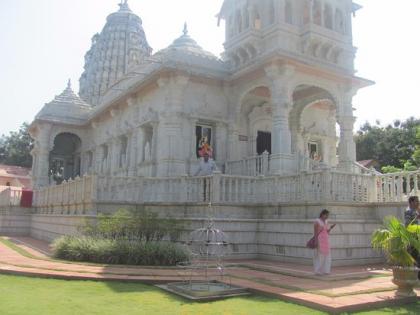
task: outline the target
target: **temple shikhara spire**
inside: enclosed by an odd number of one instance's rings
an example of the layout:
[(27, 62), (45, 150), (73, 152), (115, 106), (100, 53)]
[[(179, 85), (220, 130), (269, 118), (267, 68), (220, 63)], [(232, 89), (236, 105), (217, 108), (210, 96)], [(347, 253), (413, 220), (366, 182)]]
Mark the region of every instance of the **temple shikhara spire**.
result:
[(152, 50), (147, 41), (145, 33), (142, 26), (142, 20), (129, 9), (127, 1), (121, 1), (120, 5), (120, 10), (108, 16), (106, 24), (101, 33), (94, 35), (92, 39), (92, 46), (85, 56), (85, 70), (80, 79), (80, 96), (87, 102), (95, 106), (99, 104), (101, 98), (111, 85), (120, 79), (132, 68), (141, 63), (143, 59), (150, 56)]

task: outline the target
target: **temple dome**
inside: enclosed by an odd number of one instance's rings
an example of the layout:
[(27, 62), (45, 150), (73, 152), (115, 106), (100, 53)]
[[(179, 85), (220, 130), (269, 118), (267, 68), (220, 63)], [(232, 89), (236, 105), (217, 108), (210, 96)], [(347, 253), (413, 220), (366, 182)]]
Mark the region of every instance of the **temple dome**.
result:
[(172, 52), (177, 52), (187, 56), (191, 56), (191, 55), (207, 59), (218, 60), (216, 56), (210, 52), (206, 51), (200, 46), (197, 43), (188, 33), (186, 22), (184, 25), (183, 35), (178, 38), (168, 47), (157, 54), (169, 54)]
[(72, 124), (82, 124), (87, 120), (88, 116), (92, 109), (92, 107), (74, 93), (72, 89), (70, 79), (66, 88), (62, 93), (58, 95), (50, 102), (45, 105), (37, 115), (35, 119), (40, 120)]
[(127, 0), (123, 0), (119, 5), (119, 10), (109, 15), (105, 25), (101, 33), (93, 36), (91, 48), (85, 56), (85, 70), (80, 79), (80, 96), (87, 102), (93, 105), (98, 105), (106, 91), (117, 81), (125, 75), (132, 68), (142, 63), (143, 60), (151, 55), (152, 50), (147, 41), (143, 27), (141, 18), (132, 12), (128, 5)]

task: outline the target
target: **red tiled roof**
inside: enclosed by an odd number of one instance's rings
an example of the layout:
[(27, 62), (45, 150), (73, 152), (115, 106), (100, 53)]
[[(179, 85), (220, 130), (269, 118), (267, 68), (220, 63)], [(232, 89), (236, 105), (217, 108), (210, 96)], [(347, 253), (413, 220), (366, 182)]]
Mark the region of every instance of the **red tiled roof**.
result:
[(378, 163), (377, 161), (373, 159), (368, 159), (370, 160), (366, 160), (358, 161), (358, 163), (365, 167), (369, 167), (373, 164), (377, 164)]
[(7, 177), (26, 177), (30, 178), (30, 174), (31, 170), (32, 169), (18, 166), (13, 166), (0, 164), (0, 176)]

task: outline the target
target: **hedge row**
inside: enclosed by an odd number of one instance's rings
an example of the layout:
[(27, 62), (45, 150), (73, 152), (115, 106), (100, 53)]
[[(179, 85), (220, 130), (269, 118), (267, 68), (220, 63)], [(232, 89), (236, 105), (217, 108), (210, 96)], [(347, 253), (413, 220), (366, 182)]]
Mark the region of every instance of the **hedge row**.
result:
[(54, 241), (53, 245), (54, 257), (71, 261), (100, 263), (107, 264), (136, 265), (151, 266), (174, 266), (178, 263), (182, 262), (189, 261), (190, 257), (189, 251), (184, 247), (178, 244), (169, 242), (147, 242), (128, 240), (114, 239), (103, 239), (85, 236), (80, 237), (68, 236), (64, 236)]

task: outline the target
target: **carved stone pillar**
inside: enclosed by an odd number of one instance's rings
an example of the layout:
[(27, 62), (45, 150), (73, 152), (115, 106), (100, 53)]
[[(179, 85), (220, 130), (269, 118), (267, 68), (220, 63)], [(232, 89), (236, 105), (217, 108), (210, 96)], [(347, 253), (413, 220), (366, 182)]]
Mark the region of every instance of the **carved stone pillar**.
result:
[(168, 93), (166, 98), (165, 109), (160, 115), (158, 134), (159, 144), (157, 158), (157, 176), (171, 176), (186, 175), (186, 162), (183, 150), (184, 147), (182, 142), (183, 136), (183, 124), (185, 117), (183, 116), (184, 94), (186, 88), (189, 82), (189, 77), (180, 75), (167, 79), (161, 79), (157, 82), (161, 87), (164, 86)]
[(111, 174), (113, 174), (117, 171), (118, 167), (118, 156), (119, 150), (118, 140), (116, 139), (112, 139), (114, 140), (110, 141), (109, 149), (108, 164), (108, 169), (110, 170)]
[(153, 123), (152, 124), (152, 141), (150, 151), (151, 149), (151, 159), (152, 161), (156, 161), (157, 159), (157, 148), (159, 132), (159, 123), (155, 122)]
[(248, 7), (249, 20), (249, 25), (251, 29), (255, 29), (255, 23), (256, 15), (255, 10), (253, 6), (249, 6), (251, 7)]
[(289, 101), (286, 97), (280, 97), (273, 99), (274, 108), (273, 113), (273, 132), (274, 136), (273, 147), (272, 149), (274, 154), (291, 154), (291, 135), (288, 118), (289, 111), (288, 107)]
[(265, 71), (271, 82), (271, 99), (273, 111), (272, 145), (271, 173), (289, 173), (294, 167), (291, 163), (293, 162), (291, 140), (291, 133), (289, 123), (289, 116), (293, 101), (290, 89), (290, 81), (294, 72), (293, 68), (287, 67), (281, 67), (273, 65), (266, 67)]
[(49, 184), (49, 154), (50, 150), (47, 148), (39, 148), (41, 149), (38, 151), (37, 160), (38, 158), (37, 175), (36, 186), (39, 187), (48, 186)]
[(51, 125), (38, 125), (37, 128), (37, 132), (31, 133), (31, 135), (35, 141), (35, 146), (31, 153), (33, 157), (32, 173), (33, 181), (33, 185), (35, 188), (49, 185), (49, 154), (51, 149), (50, 146), (50, 141)]
[(226, 161), (227, 157), (227, 145), (226, 141), (228, 132), (227, 131), (227, 125), (224, 123), (218, 122), (217, 124), (216, 122), (215, 139), (216, 139), (215, 144), (215, 150), (216, 156), (215, 158), (219, 161)]
[(338, 116), (338, 122), (340, 126), (340, 132), (339, 155), (339, 167), (344, 170), (351, 171), (353, 164), (356, 160), (356, 146), (354, 141), (353, 128), (354, 130), (355, 117), (351, 116)]
[(238, 148), (239, 138), (239, 132), (237, 128), (233, 122), (229, 124), (228, 131), (228, 145), (227, 160), (229, 161), (233, 161), (241, 159), (240, 153)]
[(197, 119), (189, 119), (190, 133), (190, 151), (189, 155), (190, 157), (190, 161), (193, 162), (197, 160), (196, 151), (196, 140), (197, 142), (196, 135), (196, 129), (198, 121)]
[(100, 146), (96, 146), (93, 151), (93, 172), (97, 174), (101, 174), (101, 166), (103, 154), (102, 153), (102, 147)]
[(311, 0), (306, 0), (308, 6), (309, 12), (309, 24), (312, 24), (313, 22), (313, 1)]
[(302, 154), (302, 138), (300, 134), (301, 133), (300, 126), (300, 116), (296, 115), (294, 115), (294, 116), (290, 118), (291, 141), (292, 154), (293, 153), (297, 153), (301, 152)]
[(145, 140), (144, 129), (141, 127), (135, 131), (137, 135), (136, 136), (137, 145), (136, 146), (136, 159), (135, 161), (136, 169), (140, 163), (141, 164), (144, 160), (144, 152)]
[(286, 20), (285, 15), (286, 13), (285, 0), (279, 0), (278, 3), (278, 10), (279, 14), (278, 14), (280, 23), (281, 22), (285, 22)]
[(163, 177), (164, 176), (168, 176), (185, 175), (186, 171), (185, 169), (186, 165), (185, 160), (183, 157), (182, 134), (182, 118), (178, 115), (162, 113), (160, 116), (159, 133), (159, 144), (157, 157), (158, 159), (158, 163), (157, 176)]
[(137, 156), (139, 143), (138, 142), (138, 135), (136, 131), (134, 131), (129, 135), (128, 156), (127, 160), (128, 164), (128, 175), (131, 176), (136, 176)]

